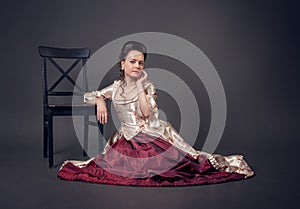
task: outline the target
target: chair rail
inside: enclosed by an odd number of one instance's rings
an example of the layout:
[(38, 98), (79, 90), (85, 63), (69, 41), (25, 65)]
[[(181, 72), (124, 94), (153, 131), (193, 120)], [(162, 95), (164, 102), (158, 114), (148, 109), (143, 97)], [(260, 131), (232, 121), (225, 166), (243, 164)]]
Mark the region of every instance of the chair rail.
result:
[(38, 49), (39, 53), (41, 57), (54, 58), (64, 58), (68, 59), (81, 58), (89, 58), (90, 54), (90, 50), (87, 48), (59, 48), (43, 46), (39, 46)]

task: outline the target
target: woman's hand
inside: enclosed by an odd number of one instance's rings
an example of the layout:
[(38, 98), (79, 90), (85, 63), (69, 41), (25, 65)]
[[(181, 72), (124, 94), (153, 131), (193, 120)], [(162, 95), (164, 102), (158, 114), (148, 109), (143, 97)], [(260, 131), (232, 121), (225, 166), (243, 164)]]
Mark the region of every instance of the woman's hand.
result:
[(138, 99), (140, 107), (140, 109), (144, 117), (149, 117), (151, 110), (149, 106), (149, 102), (146, 97), (146, 95), (144, 89), (144, 85), (147, 80), (148, 75), (145, 70), (144, 73), (144, 75), (136, 81), (137, 90), (138, 94)]
[(147, 72), (145, 71), (143, 71), (143, 73), (140, 78), (136, 81), (136, 84), (138, 92), (140, 92), (144, 90), (144, 85), (147, 80), (148, 76)]
[(97, 110), (97, 119), (100, 123), (104, 124), (107, 123), (108, 117), (109, 116), (107, 111), (106, 104), (103, 98), (99, 98), (96, 100)]

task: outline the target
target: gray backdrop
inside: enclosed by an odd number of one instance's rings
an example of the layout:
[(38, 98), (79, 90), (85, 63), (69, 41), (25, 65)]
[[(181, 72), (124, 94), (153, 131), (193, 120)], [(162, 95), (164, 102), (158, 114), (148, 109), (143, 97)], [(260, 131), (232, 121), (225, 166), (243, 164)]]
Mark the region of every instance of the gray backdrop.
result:
[[(156, 205), (148, 203), (150, 208), (162, 208), (165, 203), (174, 208), (196, 207), (200, 205), (196, 196), (189, 198), (196, 191), (187, 189), (177, 190), (167, 190), (172, 195), (164, 200), (158, 198), (167, 193), (162, 190), (146, 190), (147, 197), (141, 197), (137, 204), (126, 200), (140, 194), (139, 190), (123, 187), (119, 190), (115, 187), (81, 184), (60, 181), (55, 177), (60, 164), (63, 160), (76, 157), (80, 158), (80, 147), (75, 137), (70, 118), (63, 118), (63, 122), (55, 120), (56, 138), (61, 139), (56, 141), (56, 167), (50, 171), (47, 167), (47, 161), (42, 158), (42, 86), (41, 61), (36, 48), (40, 45), (45, 45), (61, 47), (89, 47), (94, 52), (108, 42), (127, 34), (154, 31), (173, 34), (190, 41), (203, 51), (213, 63), (223, 83), (227, 99), (228, 111), (227, 122), (221, 143), (216, 151), (224, 154), (239, 153), (244, 154), (259, 174), (250, 181), (254, 188), (265, 188), (261, 190), (251, 190), (251, 194), (269, 197), (260, 203), (249, 202), (248, 206), (266, 208), (271, 203), (273, 207), (283, 208), (285, 204), (292, 204), (294, 197), (293, 189), (296, 184), (291, 181), (299, 169), (293, 167), (299, 142), (299, 85), (299, 14), (299, 6), (297, 1), (272, 1), (268, 2), (250, 1), (157, 1), (107, 1), (30, 0), (26, 1), (2, 1), (0, 10), (1, 36), (1, 131), (1, 175), (5, 182), (1, 200), (7, 208), (66, 208), (71, 207), (92, 208), (102, 204), (107, 208), (118, 208), (117, 201), (125, 207), (137, 207), (145, 201), (152, 201), (151, 197), (156, 197)], [(221, 207), (220, 201), (234, 208), (234, 202), (219, 199), (223, 192), (229, 191), (222, 185), (218, 185), (221, 190), (213, 192), (201, 201), (215, 208)], [(107, 199), (124, 194), (128, 195), (111, 202)], [(187, 195), (186, 199), (171, 199), (176, 195)], [(274, 185), (281, 187), (281, 192), (271, 191)], [(241, 204), (246, 200), (241, 197)], [(73, 201), (74, 194), (78, 200)], [(275, 203), (268, 202), (273, 198)], [(213, 186), (204, 188), (215, 189)], [(241, 193), (237, 188), (236, 194)]]

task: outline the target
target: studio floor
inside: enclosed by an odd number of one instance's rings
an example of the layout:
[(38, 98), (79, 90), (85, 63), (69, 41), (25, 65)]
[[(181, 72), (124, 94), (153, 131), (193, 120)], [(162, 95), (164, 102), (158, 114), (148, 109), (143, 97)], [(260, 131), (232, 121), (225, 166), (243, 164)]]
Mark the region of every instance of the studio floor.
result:
[[(1, 202), (2, 208), (41, 208), (46, 209), (63, 208), (78, 209), (86, 208), (90, 209), (99, 208), (111, 209), (122, 208), (147, 208), (152, 209), (156, 208), (181, 209), (196, 208), (231, 209), (235, 208), (252, 209), (278, 209), (295, 208), (299, 197), (299, 184), (297, 180), (299, 169), (293, 162), (296, 158), (296, 147), (283, 141), (272, 146), (261, 143), (245, 147), (238, 144), (234, 149), (243, 151), (247, 160), (256, 173), (254, 177), (249, 179), (212, 185), (206, 185), (183, 187), (138, 187), (103, 185), (79, 182), (70, 182), (61, 180), (56, 177), (59, 167), (64, 159), (83, 159), (79, 143), (75, 140), (69, 139), (62, 143), (56, 143), (55, 154), (55, 166), (52, 170), (48, 168), (47, 159), (42, 158), (42, 145), (40, 136), (32, 137), (20, 136), (11, 137), (6, 136), (6, 140), (2, 140), (1, 151), (2, 155), (1, 160), (2, 191)], [(226, 151), (227, 144), (222, 142), (224, 148), (216, 151)]]
[[(299, 1), (191, 1), (141, 1), (131, 0), (121, 1), (111, 0), (107, 1), (29, 0), (27, 1), (1, 1), (1, 78), (0, 86), (1, 92), (0, 142), (1, 208), (6, 209), (159, 209), (291, 209), (298, 208), (300, 196), (298, 156), (300, 142), (299, 137), (299, 82), (300, 75), (299, 56)], [(253, 178), (220, 184), (183, 187), (139, 187), (117, 186), (65, 181), (58, 179), (57, 175), (60, 165), (67, 159), (82, 160), (82, 149), (73, 133), (74, 127), (65, 128), (71, 121), (56, 124), (54, 168), (49, 170), (47, 161), (42, 154), (42, 60), (38, 53), (38, 45), (74, 48), (88, 47), (95, 53), (115, 40), (128, 35), (142, 32), (158, 32), (177, 36), (201, 49), (215, 67), (225, 89), (227, 106), (226, 126), (221, 142), (215, 152), (225, 155), (242, 154), (256, 174)], [(164, 62), (164, 56), (152, 60), (150, 55), (147, 66), (165, 70), (184, 79), (194, 91), (205, 92), (207, 87), (193, 82), (194, 74), (187, 74), (186, 68), (176, 67), (180, 64), (188, 65), (172, 58), (170, 63)], [(210, 118), (209, 100), (207, 96), (207, 105), (200, 99), (199, 106), (202, 111), (201, 125), (205, 115)], [(177, 112), (169, 103), (163, 102), (172, 115)], [(96, 68), (107, 70), (104, 62)], [(195, 59), (179, 47), (178, 48), (186, 56)], [(104, 79), (100, 75), (99, 84)], [(167, 48), (162, 44), (163, 52)], [(181, 99), (185, 95), (177, 94)], [(210, 125), (209, 118), (206, 129)], [(193, 113), (195, 109), (188, 109)]]

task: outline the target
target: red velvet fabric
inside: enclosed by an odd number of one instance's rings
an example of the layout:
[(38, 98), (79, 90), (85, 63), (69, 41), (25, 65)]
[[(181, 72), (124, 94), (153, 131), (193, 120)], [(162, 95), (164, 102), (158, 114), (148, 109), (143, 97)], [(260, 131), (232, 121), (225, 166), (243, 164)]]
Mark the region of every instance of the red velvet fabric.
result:
[(241, 174), (221, 172), (214, 169), (208, 160), (203, 156), (199, 156), (198, 159), (194, 159), (180, 150), (173, 146), (165, 140), (141, 133), (129, 141), (122, 137), (109, 148), (105, 154), (101, 154), (97, 156), (84, 167), (80, 168), (69, 162), (64, 165), (58, 173), (58, 177), (65, 180), (76, 181), (82, 181), (94, 183), (117, 185), (136, 186), (183, 186), (207, 184), (218, 183), (234, 180), (244, 179), (245, 176)]

